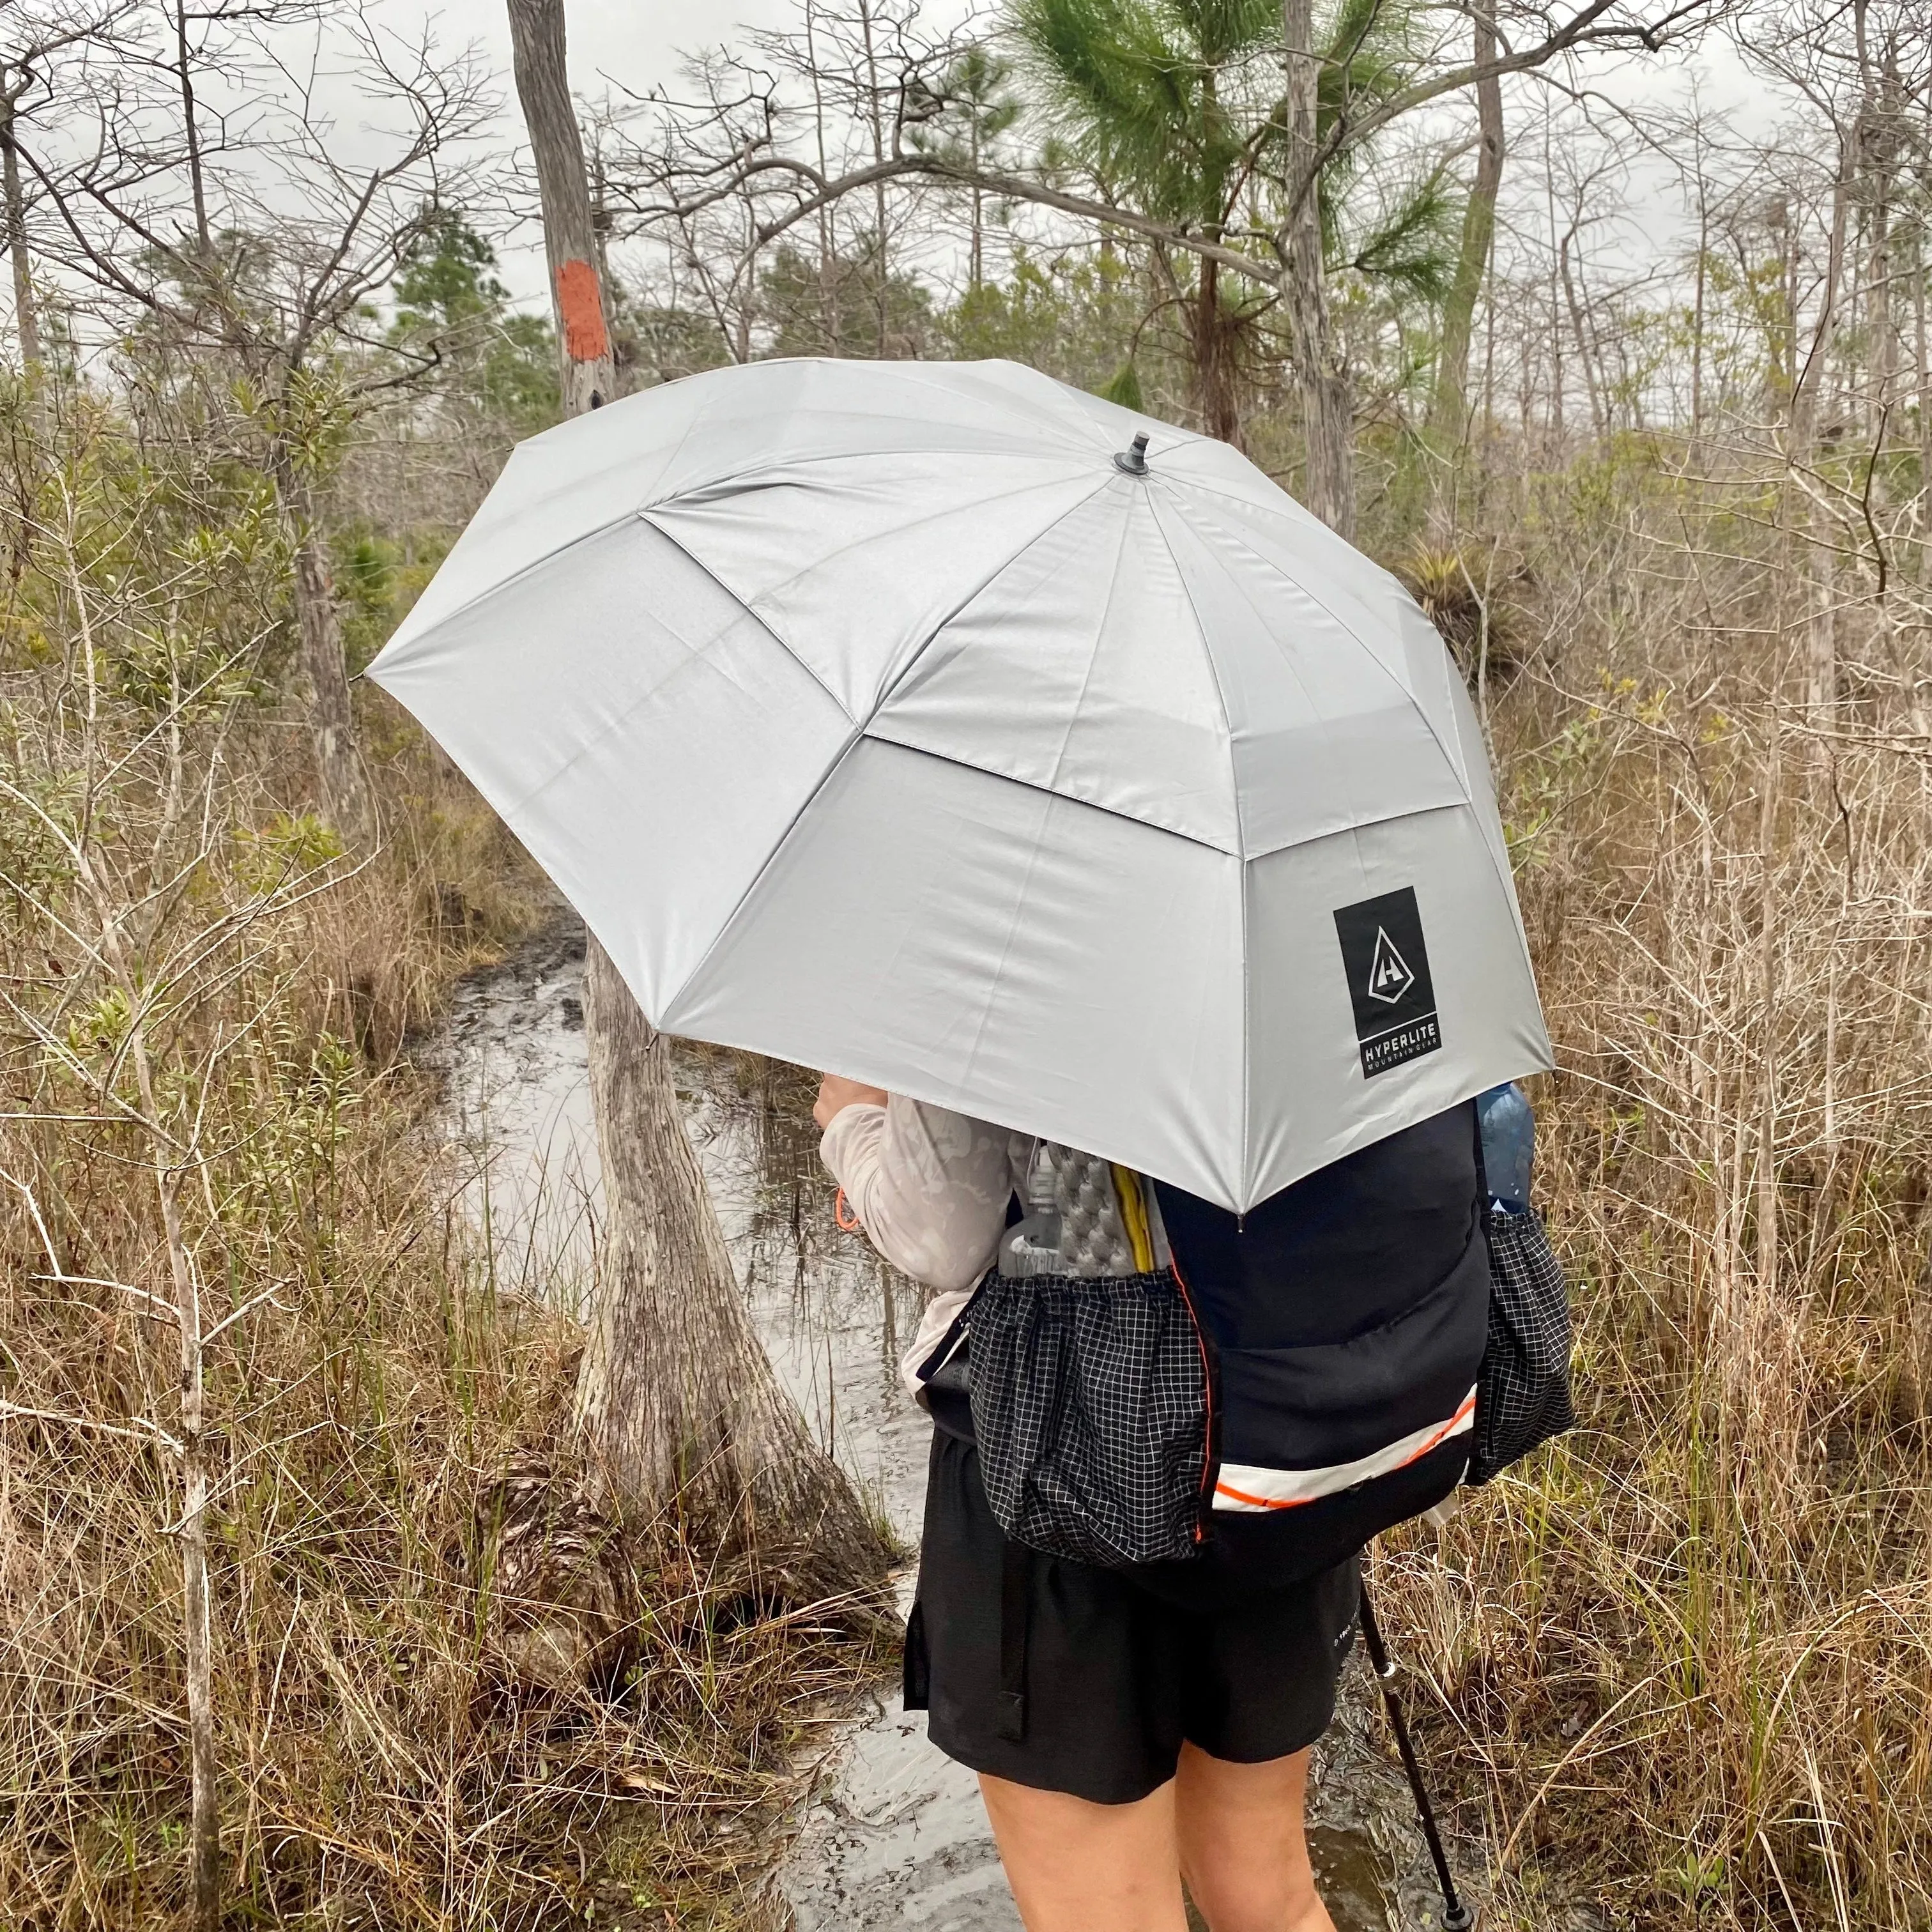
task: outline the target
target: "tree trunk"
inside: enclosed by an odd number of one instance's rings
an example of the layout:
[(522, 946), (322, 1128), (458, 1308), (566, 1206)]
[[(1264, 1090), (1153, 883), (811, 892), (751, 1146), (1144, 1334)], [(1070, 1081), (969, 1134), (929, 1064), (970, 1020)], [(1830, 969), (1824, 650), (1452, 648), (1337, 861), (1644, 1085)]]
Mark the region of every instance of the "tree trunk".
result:
[(1314, 40), (1312, 0), (1284, 0), (1291, 203), (1286, 224), (1276, 244), (1288, 272), (1286, 290), (1294, 364), (1301, 400), (1307, 455), (1305, 493), (1308, 508), (1346, 539), (1353, 537), (1355, 508), (1352, 455), (1352, 399), (1350, 382), (1334, 356), (1326, 292), (1318, 175), (1317, 92), (1322, 60)]
[[(605, 1219), (602, 1262), (577, 1390), (578, 1410), (605, 1480), (630, 1511), (652, 1516), (674, 1508), (704, 1540), (748, 1546), (762, 1525), (808, 1551), (812, 1582), (834, 1589), (879, 1571), (884, 1550), (842, 1471), (813, 1444), (777, 1383), (754, 1330), (681, 1116), (666, 1042), (649, 1023), (608, 956), (593, 938), (587, 950), (585, 1007), (586, 1048), (602, 1164)], [(610, 377), (580, 142), (568, 104), (561, 0), (509, 0), (519, 89), (535, 153), (560, 337), (566, 344), (565, 411), (578, 415), (608, 396)], [(598, 330), (598, 355), (586, 356), (587, 322), (573, 346), (570, 301)]]
[(675, 1508), (688, 1529), (705, 1542), (756, 1550), (760, 1528), (779, 1532), (777, 1544), (818, 1588), (835, 1589), (878, 1570), (881, 1546), (842, 1471), (810, 1441), (798, 1413), (780, 1388), (749, 1321), (728, 1250), (682, 1121), (667, 1040), (646, 1022), (609, 957), (592, 939), (586, 957), (585, 1019), (607, 1216), (600, 1275), (578, 1389), (578, 1406), (607, 1480), (633, 1508)]
[(326, 540), (319, 524), (310, 489), (290, 457), (278, 456), (272, 465), (279, 496), (295, 541), (293, 588), (303, 670), (308, 688), (308, 720), (323, 813), (350, 850), (365, 850), (374, 844), (380, 828), (355, 742), (351, 698), (339, 616)]
[(600, 278), (596, 270), (597, 239), (579, 129), (569, 94), (563, 0), (508, 0), (516, 86), (532, 145), (542, 208), (560, 357), (564, 414), (572, 417), (614, 399), (615, 380)]
[[(1466, 210), (1454, 279), (1444, 304), (1435, 382), (1426, 422), (1426, 439), (1435, 470), (1432, 520), (1444, 531), (1452, 524), (1455, 474), (1466, 437), (1468, 367), (1475, 309), (1489, 266), (1505, 147), (1500, 78), (1486, 71), (1475, 88), (1480, 131), (1477, 168)], [(1479, 10), (1474, 16), (1474, 62), (1479, 70), (1491, 68), (1497, 56), (1494, 20)]]
[(222, 1916), (218, 1760), (212, 1683), (212, 1600), (208, 1557), (207, 1522), (211, 1484), (206, 1426), (203, 1352), (200, 1304), (191, 1261), (185, 1250), (178, 1201), (178, 1178), (157, 1136), (156, 1172), (180, 1334), (182, 1387), (179, 1435), (182, 1443), (182, 1507), (178, 1534), (182, 1562), (184, 1652), (190, 1760), (190, 1884), (194, 1932), (218, 1932)]
[(298, 534), (293, 580), (304, 668), (309, 689), (309, 719), (317, 776), (326, 815), (350, 849), (364, 851), (374, 843), (379, 829), (355, 741), (351, 698), (339, 616), (326, 546), (304, 489), (293, 506)]
[(969, 289), (976, 292), (982, 284), (983, 263), (983, 194), (978, 181), (980, 168), (980, 104), (976, 100), (972, 104), (970, 128), (970, 163), (975, 178), (971, 194), (971, 216)]
[[(1916, 389), (1920, 490), (1932, 492), (1932, 358), (1928, 343), (1926, 284), (1928, 272), (1932, 272), (1932, 256), (1928, 256), (1926, 217), (1922, 213), (1913, 229), (1912, 286), (1913, 304), (1915, 377)], [(1932, 577), (1932, 560), (1921, 546), (1919, 574), (1922, 583)]]
[(18, 94), (22, 82), (0, 96), (0, 192), (4, 192), (6, 236), (12, 273), (17, 334), (23, 370), (40, 361), (42, 352), (32, 282), (24, 201), (15, 130), (15, 116)]
[[(889, 354), (890, 268), (887, 230), (887, 208), (883, 173), (874, 183), (876, 267), (877, 356), (884, 360)], [(857, 0), (866, 73), (868, 113), (874, 163), (882, 169), (886, 155), (878, 68), (874, 43), (873, 0)]]
[[(84, 855), (79, 869), (100, 928), (100, 948), (134, 1015), (127, 1041), (156, 1184), (179, 1342), (180, 1380), (178, 1434), (182, 1505), (176, 1533), (182, 1564), (184, 1660), (190, 1754), (189, 1923), (193, 1932), (218, 1932), (223, 1914), (219, 1810), (219, 1766), (212, 1683), (213, 1610), (207, 1535), (212, 1484), (206, 1409), (204, 1334), (196, 1266), (186, 1240), (179, 1202), (184, 1149), (168, 1131), (160, 1109), (144, 1019), (140, 975), (124, 946), (122, 925)], [(190, 1164), (196, 1150), (185, 1150)]]
[(1239, 448), (1244, 446), (1232, 362), (1232, 333), (1219, 292), (1220, 263), (1204, 258), (1199, 264), (1198, 290), (1192, 313), (1196, 382), (1202, 426), (1206, 434)]
[(1559, 268), (1568, 316), (1577, 349), (1578, 360), (1583, 371), (1593, 431), (1600, 442), (1607, 440), (1610, 428), (1607, 406), (1601, 395), (1598, 371), (1571, 263), (1571, 246), (1579, 236), (1575, 226), (1563, 238), (1558, 253)]
[[(1826, 370), (1836, 343), (1852, 196), (1858, 172), (1862, 116), (1844, 136), (1838, 178), (1834, 186), (1832, 220), (1818, 317), (1808, 352), (1792, 387), (1787, 440), (1787, 462), (1794, 472), (1808, 470), (1816, 458), (1819, 401)], [(1793, 530), (1799, 538), (1806, 605), (1806, 703), (1814, 724), (1828, 722), (1838, 698), (1833, 556), (1814, 493), (1799, 481), (1791, 485)]]

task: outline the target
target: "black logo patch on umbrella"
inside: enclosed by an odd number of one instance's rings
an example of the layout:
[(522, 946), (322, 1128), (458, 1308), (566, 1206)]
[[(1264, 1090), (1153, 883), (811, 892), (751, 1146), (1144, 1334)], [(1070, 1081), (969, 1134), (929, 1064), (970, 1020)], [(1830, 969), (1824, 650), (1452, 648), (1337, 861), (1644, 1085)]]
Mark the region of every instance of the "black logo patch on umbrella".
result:
[(1352, 1000), (1364, 1076), (1370, 1078), (1440, 1048), (1442, 1040), (1419, 911), (1414, 890), (1406, 888), (1335, 910), (1334, 918)]

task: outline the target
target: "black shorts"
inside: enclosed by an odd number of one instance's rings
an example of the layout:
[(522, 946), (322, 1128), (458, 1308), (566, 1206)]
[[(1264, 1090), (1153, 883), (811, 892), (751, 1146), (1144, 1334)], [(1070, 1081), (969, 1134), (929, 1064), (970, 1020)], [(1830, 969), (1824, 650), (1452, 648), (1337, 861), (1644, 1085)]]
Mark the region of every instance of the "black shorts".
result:
[(906, 1708), (928, 1709), (931, 1741), (968, 1767), (1024, 1785), (1110, 1804), (1138, 1801), (1174, 1776), (1184, 1740), (1222, 1760), (1260, 1763), (1311, 1745), (1332, 1720), (1338, 1672), (1352, 1648), (1359, 1595), (1358, 1558), (1291, 1587), (1224, 1598), (1210, 1607), (1181, 1607), (1127, 1572), (1092, 1567), (1010, 1546), (989, 1511), (971, 1443), (934, 1432), (917, 1596), (907, 1634)]

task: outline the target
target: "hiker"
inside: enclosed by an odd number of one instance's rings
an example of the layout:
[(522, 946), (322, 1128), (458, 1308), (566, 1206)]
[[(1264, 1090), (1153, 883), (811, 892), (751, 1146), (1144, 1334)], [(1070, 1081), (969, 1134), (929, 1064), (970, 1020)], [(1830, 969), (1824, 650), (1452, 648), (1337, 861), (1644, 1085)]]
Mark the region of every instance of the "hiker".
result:
[[(1360, 1150), (1239, 1216), (1169, 1186), (957, 1114), (828, 1074), (815, 1106), (824, 1162), (884, 1258), (935, 1292), (902, 1372), (935, 1421), (918, 1588), (907, 1636), (907, 1708), (927, 1708), (932, 1741), (977, 1773), (1004, 1864), (1028, 1932), (1184, 1932), (1182, 1880), (1214, 1932), (1333, 1932), (1312, 1874), (1303, 1819), (1310, 1748), (1332, 1720), (1337, 1678), (1357, 1632), (1360, 1547), (1377, 1530), (1442, 1500), (1463, 1474), (1490, 1289), (1474, 1106), (1466, 1102)], [(1006, 1474), (1010, 1444), (991, 1440), (975, 1370), (999, 1328), (995, 1293), (1018, 1258), (1008, 1305), (1049, 1325), (1060, 1298), (1085, 1311), (1052, 1345), (1060, 1354), (1092, 1346), (1096, 1298), (1078, 1284), (1105, 1280), (1109, 1310), (1142, 1282), (1192, 1328), (1204, 1413), (1194, 1438), (1213, 1498), (1183, 1498), (1195, 1550), (1136, 1564), (1096, 1544), (1086, 1562), (1030, 1547), (1002, 1531), (982, 1467)], [(1162, 1407), (1173, 1375), (1132, 1359), (1147, 1323), (1137, 1316), (1097, 1346), (1117, 1355), (1135, 1408)], [(1040, 1462), (1021, 1488), (1036, 1499), (1086, 1480), (1080, 1469)], [(1108, 1533), (1096, 1505), (1084, 1524), (1046, 1522), (1052, 1547)], [(1021, 1389), (1010, 1434), (1052, 1438), (1059, 1418), (1028, 1414)], [(1105, 1406), (1104, 1377), (1083, 1384), (1076, 1406)], [(1097, 1497), (1134, 1472), (1112, 1470), (1082, 1492)], [(1042, 1356), (1022, 1364), (1022, 1376), (1052, 1381)]]

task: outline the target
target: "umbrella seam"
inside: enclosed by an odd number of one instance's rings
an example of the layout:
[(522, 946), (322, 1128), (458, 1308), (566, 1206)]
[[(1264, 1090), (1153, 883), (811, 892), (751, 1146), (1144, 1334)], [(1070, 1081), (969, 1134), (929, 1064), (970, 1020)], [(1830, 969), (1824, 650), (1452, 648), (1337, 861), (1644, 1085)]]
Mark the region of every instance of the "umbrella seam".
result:
[(1300, 532), (1314, 534), (1319, 538), (1328, 538), (1392, 582), (1398, 581), (1384, 568), (1335, 532), (1295, 499), (1271, 476), (1252, 464), (1258, 475), (1282, 496), (1292, 510), (1298, 511), (1306, 523), (1268, 505), (1258, 502), (1207, 479), (1186, 476), (1181, 479), (1200, 494), (1255, 510), (1258, 514), (1275, 516)]
[[(1005, 560), (977, 584), (928, 631), (924, 640), (916, 646), (904, 669), (895, 675), (892, 682), (866, 716), (872, 716), (904, 674), (929, 646), (940, 630), (1006, 568), (1016, 555), (1022, 554), (1075, 510), (1084, 506), (1096, 492), (1090, 491), (1043, 525), (1020, 551), (1010, 553)], [(791, 586), (833, 558), (847, 556), (876, 539), (876, 536), (867, 536), (821, 554), (810, 565), (794, 572), (790, 576), (749, 596), (724, 584), (724, 586), (743, 607), (760, 616), (776, 636), (780, 634), (758, 609), (758, 605), (778, 592)], [(922, 527), (929, 527), (947, 517), (958, 514), (964, 507), (982, 508), (989, 502), (1008, 500), (1038, 490), (1054, 487), (1052, 480), (1028, 486), (1025, 490), (1009, 490), (983, 499), (971, 506), (957, 506), (893, 526), (890, 534), (896, 537)], [(655, 528), (662, 529), (651, 512), (673, 508), (676, 500), (667, 500), (643, 513)], [(796, 655), (790, 643), (781, 638), (788, 651)], [(662, 530), (667, 537), (671, 536), (669, 530)], [(1099, 487), (1105, 488), (1105, 478)], [(688, 548), (680, 542), (680, 548)], [(722, 577), (716, 580), (725, 584)]]
[(803, 818), (866, 734), (856, 725), (838, 751), (806, 794), (766, 851), (707, 945), (675, 989), (667, 992), (664, 1003), (667, 1018), (679, 998), (695, 982), (719, 947), (724, 944)]
[[(1236, 530), (1224, 529), (1220, 533), (1261, 566), (1296, 588), (1318, 606), (1359, 645), (1379, 669), (1382, 669), (1378, 658), (1353, 626), (1343, 619), (1324, 599), (1245, 541)], [(1467, 760), (1453, 757), (1432, 721), (1414, 696), (1384, 669), (1383, 673), (1402, 692), (1412, 709), (1420, 719), (1444, 756), (1462, 791), (1462, 806), (1473, 812), (1476, 809), (1474, 790), (1466, 769)], [(1485, 836), (1482, 842), (1513, 908), (1516, 904), (1513, 875), (1506, 863), (1498, 865), (1496, 853)], [(1372, 824), (1384, 823), (1406, 814), (1390, 813), (1383, 818), (1360, 821), (1354, 829), (1359, 830)], [(1408, 592), (1391, 577), (1390, 580), (1400, 594), (1406, 597)], [(1436, 633), (1445, 659), (1448, 656), (1447, 644), (1441, 644), (1440, 633)], [(1226, 496), (1228, 493), (1222, 491), (1208, 491), (1209, 494)], [(1489, 778), (1493, 791), (1494, 775), (1491, 770)], [(1309, 842), (1291, 840), (1289, 845)], [(1459, 737), (1457, 749), (1460, 754), (1461, 748)]]
[[(1333, 740), (1330, 719), (1322, 712), (1292, 656), (1282, 646), (1268, 622), (1244, 586), (1224, 566), (1222, 574), (1229, 589), (1255, 620), (1259, 629), (1273, 646), (1282, 667), (1307, 705), (1309, 714), (1317, 725), (1333, 771), (1343, 768), (1346, 761), (1338, 756)], [(1396, 680), (1390, 676), (1353, 630), (1336, 617), (1346, 635), (1353, 640), (1378, 671), (1394, 686), (1399, 697), (1406, 702), (1408, 710), (1420, 715), (1420, 709), (1412, 695)], [(1211, 545), (1186, 516), (1184, 505), (1176, 505), (1176, 512), (1192, 538), (1202, 545), (1210, 560), (1215, 560)], [(1358, 829), (1365, 824), (1381, 823), (1407, 814), (1406, 811), (1392, 812), (1373, 818), (1351, 812), (1348, 822), (1351, 829)], [(1245, 814), (1240, 811), (1241, 795), (1238, 773), (1234, 782), (1237, 814), (1241, 833), (1244, 860), (1262, 855), (1249, 852)], [(1273, 574), (1310, 598), (1319, 608), (1328, 610), (1327, 605), (1306, 592), (1296, 580), (1287, 577), (1286, 573), (1276, 570)], [(1268, 561), (1238, 542), (1238, 538), (1233, 538), (1237, 548), (1265, 568)], [(1463, 803), (1468, 802), (1466, 784), (1451, 764), (1451, 773), (1463, 790)], [(1234, 728), (1231, 718), (1228, 722), (1232, 760)], [(1289, 846), (1310, 842), (1304, 838), (1288, 841)], [(1201, 627), (1204, 640), (1207, 629), (1204, 623)], [(1210, 666), (1213, 662), (1211, 650), (1209, 654)], [(1443, 749), (1438, 737), (1438, 750)], [(1183, 580), (1185, 586), (1185, 572), (1182, 572)], [(1197, 624), (1201, 622), (1196, 610)], [(1226, 714), (1225, 695), (1222, 705)], [(1192, 591), (1188, 593), (1192, 604)], [(1220, 688), (1217, 676), (1217, 691)]]
[(728, 937), (806, 812), (860, 743), (868, 740), (1022, 787), (1048, 799), (1084, 807), (1225, 856), (1238, 856), (1174, 830), (1058, 792), (895, 739), (874, 736), (868, 728), (857, 726), (784, 825), (704, 951), (674, 991), (668, 992), (664, 1004), (667, 1013), (694, 982)]
[[(1238, 1196), (1245, 1191), (1249, 1164), (1250, 1090), (1251, 980), (1249, 956), (1248, 890), (1250, 860), (1246, 848), (1246, 828), (1240, 807), (1240, 780), (1234, 760), (1234, 730), (1219, 668), (1208, 641), (1208, 631), (1188, 579), (1164, 528), (1160, 532), (1192, 615), (1220, 707), (1227, 740), (1231, 800), (1234, 802), (1238, 850), (1234, 855), (1240, 870), (1241, 1034), (1240, 1059), (1241, 1084), (1240, 1144), (1238, 1162), (1239, 1184), (1233, 1191)], [(1162, 521), (1157, 502), (1150, 491), (1150, 507), (1159, 530)], [(1169, 490), (1178, 490), (1176, 484), (1165, 483)]]
[[(848, 463), (875, 462), (886, 457), (940, 457), (962, 460), (983, 458), (1004, 462), (1012, 460), (1013, 450), (957, 449), (940, 446), (909, 446), (902, 447), (787, 455), (781, 460), (770, 462), (760, 471), (740, 470), (724, 472), (642, 500), (636, 513), (642, 514), (680, 505), (725, 500), (758, 489), (784, 487), (782, 484), (753, 482), (754, 477), (793, 466), (803, 468)], [(1078, 460), (1082, 452), (1069, 451), (1064, 459), (1070, 470), (1084, 470), (1086, 465)], [(1042, 460), (1062, 460), (1058, 452)]]
[[(1079, 795), (987, 766), (878, 730), (876, 718), (858, 729), (861, 736), (1024, 789), (1099, 812), (1240, 861), (1240, 854), (1192, 834)], [(1318, 836), (1331, 836), (1350, 828), (1344, 827)]]
[[(1465, 802), (1472, 802), (1468, 776), (1463, 762), (1452, 756), (1441, 734), (1410, 690), (1383, 664), (1378, 656), (1359, 631), (1316, 591), (1256, 548), (1234, 530), (1223, 528), (1220, 533), (1262, 568), (1292, 586), (1314, 603), (1354, 640), (1377, 668), (1398, 690), (1423, 721), (1463, 790)], [(1208, 492), (1210, 494), (1226, 496), (1226, 492)]]
[(1436, 812), (1474, 809), (1471, 801), (1462, 798), (1363, 816), (1360, 819), (1288, 839), (1248, 854), (1070, 790), (1064, 790), (944, 752), (884, 730), (877, 716), (856, 728), (861, 735), (1030, 790), (1036, 790), (1229, 856), (1246, 864), (1325, 840), (1350, 835), (1402, 818), (1416, 817)]
[[(1052, 782), (1045, 788), (1058, 792), (1058, 782), (1063, 771), (1072, 732), (1078, 722), (1084, 701), (1090, 688), (1100, 646), (1114, 604), (1120, 560), (1124, 554), (1132, 515), (1132, 507), (1122, 520), (1117, 543), (1114, 569), (1110, 574), (1107, 593), (1092, 635), (1088, 656), (1076, 695), (1053, 762)], [(1104, 494), (1098, 491), (1088, 502), (1100, 501)]]
[(433, 618), (412, 636), (404, 637), (408, 616), (370, 664), (367, 674), (380, 686), (382, 680), (378, 673), (382, 659), (400, 641), (404, 649), (413, 649), (417, 644), (489, 598), (494, 597), (574, 548), (614, 530), (639, 514), (636, 511), (626, 510), (608, 521), (571, 538), (468, 598), (441, 616)]
[(938, 620), (880, 693), (860, 728), (867, 730), (898, 693), (941, 634), (1018, 560), (1106, 490), (1112, 478), (1104, 473), (1092, 489), (1043, 524), (1020, 548), (1012, 551), (975, 584)]
[(962, 1060), (961, 1084), (969, 1084), (976, 1070), (979, 1054), (1006, 965), (1010, 958), (1012, 943), (1045, 842), (1046, 820), (1050, 818), (1058, 794), (1047, 794), (1041, 828), (1034, 842), (1019, 884), (998, 964), (988, 979), (976, 1023), (974, 1038)]
[(646, 508), (635, 512), (636, 518), (676, 549), (713, 584), (742, 614), (751, 618), (826, 697), (855, 731), (862, 728), (842, 698), (754, 604), (729, 584), (674, 533), (663, 527)]
[[(676, 448), (665, 460), (658, 473), (661, 478), (669, 472), (682, 457), (700, 422), (709, 420), (710, 411), (708, 402), (694, 409), (676, 443)], [(634, 505), (634, 514), (643, 519), (650, 500), (647, 495)], [(709, 388), (714, 388), (718, 386), (712, 384)]]
[[(847, 717), (853, 728), (851, 735), (804, 797), (765, 854), (710, 943), (684, 977), (676, 992), (668, 993), (664, 1004), (668, 1012), (677, 998), (694, 982), (735, 925), (812, 805), (850, 756), (854, 746), (869, 734), (868, 728), (893, 692), (946, 626), (1008, 566), (1019, 552), (1010, 554), (1006, 560), (983, 579), (931, 630), (908, 661), (908, 664), (872, 707), (863, 724), (854, 718), (844, 704), (833, 696), (832, 700), (841, 714)], [(779, 644), (782, 650), (824, 688), (823, 682), (798, 654), (778, 629), (752, 604), (695, 557), (692, 560)], [(1094, 489), (1066, 508), (1038, 532), (1025, 548), (1029, 548), (1107, 486), (1111, 478), (1103, 475)], [(641, 519), (688, 557), (692, 556), (688, 548), (648, 515), (640, 513)], [(922, 747), (900, 746), (927, 756), (943, 758), (944, 754), (926, 752)], [(976, 771), (983, 768), (965, 766), (963, 760), (946, 760)], [(876, 742), (898, 743), (897, 740), (881, 738)], [(990, 773), (987, 775), (1004, 778), (1004, 774)], [(1106, 810), (1104, 807), (1094, 806), (1096, 810)], [(1064, 794), (1049, 794), (1056, 797)]]

